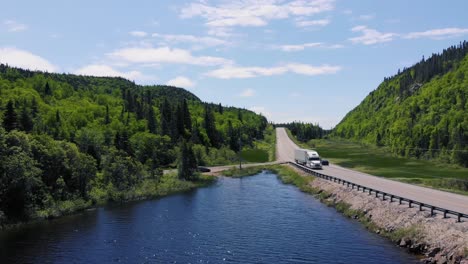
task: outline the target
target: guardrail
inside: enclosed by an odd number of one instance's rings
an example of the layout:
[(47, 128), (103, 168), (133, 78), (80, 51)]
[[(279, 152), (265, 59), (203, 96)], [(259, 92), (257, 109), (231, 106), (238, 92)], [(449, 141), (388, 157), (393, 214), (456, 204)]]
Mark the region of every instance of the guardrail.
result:
[(411, 209), (413, 205), (419, 206), (419, 210), (423, 212), (423, 208), (427, 208), (430, 209), (431, 216), (434, 216), (436, 211), (443, 213), (443, 217), (446, 218), (450, 215), (453, 215), (457, 217), (457, 222), (461, 222), (461, 218), (465, 218), (468, 219), (468, 215), (466, 214), (454, 211), (424, 203), (411, 199), (402, 197), (386, 192), (371, 188), (332, 176), (323, 174), (316, 171), (312, 169), (298, 164), (293, 162), (287, 162), (290, 164), (309, 174), (313, 175), (320, 178), (350, 187), (353, 189), (356, 188), (358, 192), (362, 189), (363, 194), (367, 191), (370, 196), (373, 192), (376, 198), (381, 198), (385, 201), (388, 197), (391, 203), (395, 200), (399, 202), (399, 204), (406, 202)]

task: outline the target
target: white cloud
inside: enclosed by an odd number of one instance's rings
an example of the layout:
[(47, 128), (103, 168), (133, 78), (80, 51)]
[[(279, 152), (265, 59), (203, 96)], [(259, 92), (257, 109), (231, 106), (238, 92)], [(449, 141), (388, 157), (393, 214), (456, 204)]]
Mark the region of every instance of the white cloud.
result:
[(244, 90), (240, 95), (240, 97), (253, 97), (255, 95), (255, 91), (254, 90), (249, 88), (249, 89)]
[(142, 47), (138, 48), (126, 48), (120, 49), (108, 54), (110, 58), (120, 62), (152, 64), (157, 63), (167, 63), (184, 64), (206, 66), (210, 66), (230, 64), (233, 62), (231, 61), (220, 57), (202, 56), (193, 56), (190, 51), (182, 49), (172, 49), (168, 47), (153, 48), (149, 47)]
[(301, 51), (305, 49), (305, 48), (314, 47), (318, 47), (322, 45), (322, 43), (303, 43), (305, 44), (289, 45), (282, 45), (277, 47), (283, 51), (290, 52), (297, 51)]
[(296, 20), (295, 24), (299, 27), (303, 27), (320, 26), (324, 26), (328, 25), (331, 21), (328, 19), (322, 19), (318, 20)]
[(8, 31), (11, 32), (18, 32), (26, 30), (28, 27), (27, 25), (16, 22), (18, 21), (10, 20), (5, 20), (3, 24), (6, 26)]
[(6, 64), (17, 67), (33, 70), (39, 70), (43, 71), (54, 72), (58, 71), (58, 67), (54, 65), (45, 59), (28, 51), (18, 49), (14, 48), (0, 48), (0, 62)]
[(160, 38), (167, 42), (174, 43), (191, 43), (203, 46), (210, 47), (217, 46), (226, 45), (229, 43), (226, 41), (218, 38), (210, 37), (202, 37), (191, 35), (185, 35), (181, 34), (177, 35), (166, 35), (154, 33), (155, 34), (152, 34), (153, 37)]
[(137, 71), (122, 72), (115, 69), (110, 66), (102, 64), (92, 64), (83, 67), (73, 72), (79, 75), (93, 76), (106, 77), (122, 77), (131, 80), (138, 80), (140, 81), (151, 80), (155, 79), (144, 75), (141, 72)]
[(456, 37), (468, 34), (468, 28), (443, 28), (441, 29), (434, 29), (421, 32), (413, 32), (405, 35), (404, 38), (410, 39), (425, 38), (441, 39), (444, 38)]
[(269, 20), (284, 19), (294, 16), (308, 16), (332, 10), (334, 9), (334, 0), (308, 0), (310, 1), (298, 0), (290, 1), (286, 2), (282, 0), (267, 0), (263, 1), (253, 0), (246, 0), (242, 1), (226, 1), (222, 4), (216, 6), (207, 4), (204, 0), (197, 3), (192, 3), (182, 8), (180, 16), (183, 18), (201, 17), (205, 19), (205, 25), (212, 28), (217, 27), (223, 28), (237, 26), (251, 26), (255, 27), (267, 25)]
[(258, 114), (262, 114), (264, 116), (268, 119), (271, 119), (271, 115), (272, 116), (270, 112), (265, 107), (261, 106), (253, 106), (249, 108), (249, 110), (254, 112)]
[(172, 86), (180, 87), (185, 88), (191, 88), (195, 86), (195, 83), (188, 78), (183, 76), (179, 76), (175, 78), (168, 81), (166, 84)]
[(359, 37), (355, 37), (348, 39), (355, 44), (373, 45), (374, 44), (387, 42), (391, 41), (396, 37), (399, 35), (395, 33), (382, 33), (376, 30), (368, 28), (367, 26), (358, 26), (351, 29), (352, 32), (358, 32), (363, 34)]
[(329, 65), (315, 66), (304, 64), (294, 63), (290, 63), (282, 66), (272, 67), (250, 67), (226, 66), (209, 72), (205, 74), (207, 76), (222, 79), (247, 78), (251, 78), (261, 76), (267, 76), (280, 75), (289, 72), (304, 75), (315, 76), (313, 75), (333, 74), (341, 70), (341, 66), (331, 66)]
[(286, 52), (290, 52), (301, 51), (307, 48), (323, 48), (334, 49), (343, 48), (343, 46), (338, 44), (332, 45), (327, 45), (323, 43), (317, 42), (315, 43), (309, 43), (290, 45), (281, 45), (274, 47), (277, 49), (279, 49)]
[(286, 66), (290, 72), (293, 72), (297, 74), (307, 75), (312, 76), (317, 75), (334, 74), (341, 70), (341, 66), (332, 66), (328, 65), (316, 66), (307, 65), (307, 64), (292, 63), (287, 65)]
[(143, 31), (132, 31), (130, 32), (129, 33), (129, 34), (135, 37), (145, 37), (149, 34)]

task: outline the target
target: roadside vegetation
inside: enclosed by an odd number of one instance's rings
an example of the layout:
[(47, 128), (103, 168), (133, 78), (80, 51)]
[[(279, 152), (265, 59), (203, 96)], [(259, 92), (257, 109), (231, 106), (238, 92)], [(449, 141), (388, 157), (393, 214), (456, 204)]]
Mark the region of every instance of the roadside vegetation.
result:
[(258, 174), (262, 172), (265, 168), (264, 166), (254, 166), (256, 167), (251, 167), (239, 169), (238, 167), (234, 167), (228, 170), (223, 171), (221, 174), (222, 175), (228, 177), (236, 178), (240, 178), (249, 176), (253, 176)]
[(311, 140), (301, 146), (317, 150), (323, 158), (328, 159), (332, 163), (348, 168), (377, 176), (388, 178), (399, 181), (453, 192), (461, 194), (468, 195), (468, 169), (441, 162), (424, 160), (413, 158), (406, 158), (397, 156), (389, 151), (388, 148), (362, 144), (341, 140)]
[[(270, 124), (266, 128), (264, 132), (264, 136), (262, 140), (258, 140), (254, 142), (254, 145), (256, 149), (258, 149), (262, 150), (267, 153), (268, 160), (261, 162), (274, 161), (276, 160), (276, 131), (274, 126)], [(261, 154), (264, 155), (266, 154)]]

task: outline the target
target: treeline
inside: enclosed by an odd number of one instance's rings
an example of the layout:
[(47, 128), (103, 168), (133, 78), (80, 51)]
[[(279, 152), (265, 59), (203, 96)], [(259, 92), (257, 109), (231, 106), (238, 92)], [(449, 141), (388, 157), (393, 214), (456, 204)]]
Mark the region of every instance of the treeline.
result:
[(276, 127), (284, 127), (290, 130), (290, 131), (296, 138), (298, 140), (302, 142), (306, 142), (312, 139), (320, 139), (324, 137), (330, 133), (330, 130), (326, 130), (322, 128), (317, 124), (298, 122), (291, 122), (293, 123), (275, 124)]
[(453, 46), (445, 50), (440, 54), (435, 54), (428, 59), (423, 58), (420, 62), (390, 78), (386, 78), (384, 82), (364, 99), (362, 103), (346, 115), (333, 131), (333, 136), (341, 137), (389, 147), (393, 153), (404, 156), (409, 156), (428, 159), (436, 158), (445, 163), (454, 163), (468, 168), (468, 80), (466, 76), (468, 72), (468, 44), (465, 40), (457, 46)]
[(457, 65), (468, 53), (468, 42), (464, 41), (455, 46), (452, 46), (443, 50), (443, 52), (439, 54), (434, 54), (427, 60), (423, 57), (421, 61), (409, 68), (404, 68), (403, 71), (398, 70), (396, 75), (389, 78), (384, 78), (384, 81), (392, 81), (392, 79), (398, 79), (399, 97), (402, 99), (413, 94), (422, 84), (430, 81), (435, 76), (443, 75), (454, 69)]
[(71, 202), (74, 207), (85, 207), (100, 201), (124, 199), (127, 194), (143, 188), (148, 181), (157, 186), (161, 180), (163, 169), (179, 167), (179, 177), (183, 180), (196, 180), (195, 168), (199, 165), (221, 165), (236, 161), (240, 142), (244, 145), (253, 145), (255, 141), (263, 139), (263, 133), (268, 124), (266, 118), (248, 110), (201, 102), (196, 96), (180, 88), (164, 86), (140, 86), (121, 78), (106, 78), (37, 72), (14, 68), (0, 64), (0, 223), (34, 217), (41, 212), (47, 216), (48, 209)]

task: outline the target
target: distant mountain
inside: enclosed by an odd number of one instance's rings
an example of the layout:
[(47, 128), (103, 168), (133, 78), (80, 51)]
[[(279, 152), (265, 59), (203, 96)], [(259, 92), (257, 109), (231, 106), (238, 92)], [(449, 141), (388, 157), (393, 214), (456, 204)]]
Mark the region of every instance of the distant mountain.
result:
[(468, 45), (466, 41), (456, 46), (451, 47), (438, 54), (434, 54), (428, 59), (423, 59), (411, 67), (405, 69), (392, 77), (384, 79), (377, 89), (373, 91), (335, 127), (331, 136), (335, 136), (390, 147), (392, 152), (400, 155), (427, 158), (438, 158), (445, 161), (468, 167)]

